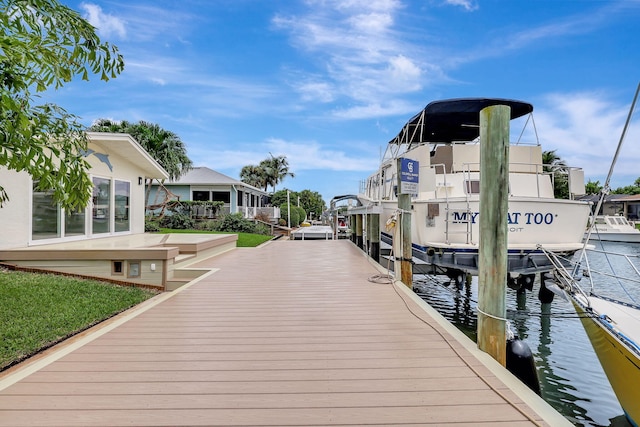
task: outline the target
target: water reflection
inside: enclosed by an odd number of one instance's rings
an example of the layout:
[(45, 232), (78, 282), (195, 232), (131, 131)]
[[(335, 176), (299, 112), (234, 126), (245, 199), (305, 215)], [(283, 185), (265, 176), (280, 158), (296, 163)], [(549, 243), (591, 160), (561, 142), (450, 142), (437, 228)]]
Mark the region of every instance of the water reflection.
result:
[[(537, 297), (540, 287), (540, 281), (537, 277), (531, 292), (519, 292), (507, 289), (507, 315), (513, 331), (529, 345), (534, 355), (543, 398), (552, 406), (577, 426), (591, 426), (630, 427), (603, 371), (580, 322), (570, 302), (558, 297), (551, 303), (542, 304)], [(444, 277), (424, 276), (414, 276), (414, 291), (475, 342), (477, 335), (477, 277), (459, 290)]]

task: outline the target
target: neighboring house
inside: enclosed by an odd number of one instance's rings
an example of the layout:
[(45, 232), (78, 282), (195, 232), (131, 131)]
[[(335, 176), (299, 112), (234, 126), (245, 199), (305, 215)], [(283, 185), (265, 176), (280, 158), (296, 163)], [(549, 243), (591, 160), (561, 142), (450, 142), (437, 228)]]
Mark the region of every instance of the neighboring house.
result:
[(86, 208), (78, 212), (67, 212), (54, 203), (50, 193), (35, 190), (30, 174), (0, 168), (0, 181), (11, 199), (0, 209), (0, 222), (3, 226), (0, 236), (0, 262), (22, 268), (56, 271), (63, 273), (103, 278), (117, 282), (135, 283), (163, 290), (172, 290), (203, 273), (202, 269), (191, 269), (190, 265), (204, 258), (235, 248), (238, 235), (169, 235), (145, 233), (145, 179), (167, 180), (168, 174), (129, 134), (89, 133), (88, 149), (84, 156), (90, 165), (89, 175), (94, 184), (93, 195)]
[[(640, 218), (640, 195), (616, 194), (609, 194), (606, 195), (600, 210), (599, 215), (621, 215), (632, 221), (638, 221)], [(592, 212), (596, 208), (600, 195), (587, 195), (578, 199), (592, 202)]]
[[(162, 185), (180, 201), (219, 201), (224, 203), (221, 213), (242, 213), (245, 218), (254, 218), (259, 211), (268, 214), (271, 219), (279, 217), (279, 209), (265, 207), (268, 196), (267, 192), (206, 167), (194, 167), (175, 181), (167, 181)], [(153, 184), (149, 202), (153, 207), (168, 198), (166, 193), (159, 184)]]

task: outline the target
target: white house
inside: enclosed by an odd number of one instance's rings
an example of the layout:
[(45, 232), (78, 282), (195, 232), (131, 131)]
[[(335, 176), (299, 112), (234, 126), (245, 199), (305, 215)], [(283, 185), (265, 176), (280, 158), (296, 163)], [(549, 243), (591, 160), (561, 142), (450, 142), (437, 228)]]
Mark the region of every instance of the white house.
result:
[(0, 260), (4, 265), (102, 278), (117, 282), (135, 283), (169, 291), (203, 273), (188, 266), (204, 258), (236, 247), (237, 235), (166, 235), (145, 233), (145, 178), (168, 180), (168, 173), (128, 134), (88, 133), (89, 142), (85, 157), (90, 165), (88, 173), (94, 185), (92, 198), (85, 209), (79, 212), (68, 212), (53, 202), (50, 193), (35, 190), (30, 174), (0, 168), (0, 181), (11, 199), (0, 210), (0, 222), (3, 226), (0, 235)]
[(84, 210), (79, 212), (66, 212), (52, 202), (51, 193), (34, 190), (34, 184), (29, 174), (0, 168), (0, 181), (11, 199), (0, 210), (0, 223), (5, 224), (5, 230), (0, 236), (0, 249), (18, 248), (36, 245), (127, 234), (144, 233), (145, 209), (145, 178), (167, 179), (168, 174), (129, 134), (88, 133), (89, 144), (85, 157), (90, 165), (89, 174), (94, 186), (92, 199)]

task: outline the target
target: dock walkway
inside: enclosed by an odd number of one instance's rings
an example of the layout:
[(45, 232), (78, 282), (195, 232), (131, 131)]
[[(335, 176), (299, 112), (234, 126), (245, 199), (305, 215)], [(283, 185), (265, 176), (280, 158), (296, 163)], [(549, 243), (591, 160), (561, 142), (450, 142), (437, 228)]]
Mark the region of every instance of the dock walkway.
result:
[(57, 347), (7, 373), (0, 374), (0, 426), (259, 426), (433, 425), (492, 426), (571, 425), (492, 360), (451, 330), (412, 292), (402, 286), (368, 280), (381, 272), (349, 240), (293, 241), (275, 241), (257, 248), (238, 248), (196, 264), (213, 270), (174, 292), (161, 295)]

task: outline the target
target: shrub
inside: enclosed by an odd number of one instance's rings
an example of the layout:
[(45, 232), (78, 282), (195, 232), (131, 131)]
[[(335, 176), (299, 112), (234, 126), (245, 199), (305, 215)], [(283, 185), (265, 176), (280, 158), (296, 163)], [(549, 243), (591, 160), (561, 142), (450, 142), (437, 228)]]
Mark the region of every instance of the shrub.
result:
[(280, 206), (281, 214), (281, 218), (285, 220), (285, 224), (289, 223), (291, 227), (297, 226), (300, 222), (299, 213), (295, 206), (291, 206), (291, 211), (289, 214), (288, 206), (286, 203)]
[(195, 225), (195, 221), (188, 215), (184, 214), (174, 214), (172, 215), (168, 215), (163, 218), (161, 224), (164, 227), (174, 229), (193, 229)]
[(213, 221), (211, 226), (213, 231), (230, 232), (239, 232), (261, 234), (269, 235), (269, 228), (263, 225), (259, 225), (243, 217), (241, 213), (225, 214), (217, 220)]
[(157, 220), (153, 220), (147, 219), (145, 221), (145, 232), (159, 232), (160, 230), (160, 226)]
[[(295, 210), (297, 211), (298, 217), (298, 221), (296, 225), (297, 226), (301, 224), (306, 218), (306, 211), (301, 207), (297, 207), (296, 205)], [(294, 209), (294, 207), (291, 208)]]
[(260, 221), (269, 223), (270, 222), (270, 218), (268, 213), (264, 212), (258, 212), (254, 217), (255, 219)]
[(196, 222), (195, 229), (205, 231), (216, 231), (216, 225), (217, 221), (213, 220), (207, 220), (203, 221)]

